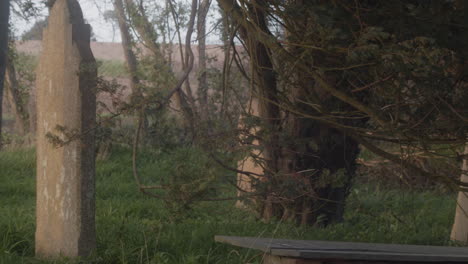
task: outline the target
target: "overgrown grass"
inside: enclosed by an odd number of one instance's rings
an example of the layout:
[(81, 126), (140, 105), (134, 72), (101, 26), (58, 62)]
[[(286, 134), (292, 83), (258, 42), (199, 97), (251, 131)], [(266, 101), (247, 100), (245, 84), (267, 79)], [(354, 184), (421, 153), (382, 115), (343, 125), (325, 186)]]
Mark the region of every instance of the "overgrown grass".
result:
[[(214, 235), (253, 236), (284, 238), (399, 243), (417, 244), (447, 245), (454, 212), (455, 203), (454, 196), (430, 191), (420, 192), (380, 189), (368, 185), (354, 187), (349, 200), (344, 223), (321, 229), (310, 227), (297, 227), (291, 223), (277, 222), (266, 224), (256, 220), (253, 214), (234, 208), (234, 201), (202, 203), (196, 206), (189, 216), (173, 222), (168, 211), (161, 201), (147, 197), (138, 192), (131, 173), (130, 152), (124, 149), (115, 149), (109, 160), (97, 162), (97, 236), (98, 246), (96, 254), (81, 263), (178, 263), (182, 264), (201, 263), (237, 264), (242, 263), (260, 263), (261, 256), (255, 251), (251, 251), (213, 242)], [(34, 151), (29, 150), (0, 152), (0, 263), (76, 263), (69, 260), (50, 262), (34, 259), (34, 242), (35, 172)], [(140, 165), (142, 173), (148, 175), (163, 174), (159, 165), (163, 162), (171, 163), (166, 152), (158, 153), (148, 153), (142, 157)]]

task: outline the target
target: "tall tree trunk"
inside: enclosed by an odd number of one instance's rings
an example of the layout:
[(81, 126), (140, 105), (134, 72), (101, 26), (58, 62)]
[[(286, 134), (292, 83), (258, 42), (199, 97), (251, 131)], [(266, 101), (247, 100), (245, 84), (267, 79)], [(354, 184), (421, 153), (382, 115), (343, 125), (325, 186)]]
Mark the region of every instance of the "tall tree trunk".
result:
[[(458, 195), (456, 210), (455, 218), (451, 233), (451, 239), (454, 240), (465, 243), (468, 243), (468, 192), (460, 191)], [(468, 142), (465, 147), (462, 166), (461, 182), (468, 183)]]
[(141, 6), (137, 6), (133, 0), (125, 0), (125, 4), (129, 14), (129, 18), (132, 23), (133, 28), (134, 28), (140, 37), (144, 44), (151, 52), (155, 63), (154, 68), (157, 71), (165, 72), (163, 73), (173, 78), (174, 74), (171, 68), (172, 59), (169, 52), (168, 60), (165, 58), (165, 54), (160, 45), (157, 41), (157, 36), (154, 30), (154, 26), (150, 22), (143, 7)]
[(201, 0), (200, 6), (198, 11), (197, 28), (198, 45), (199, 65), (199, 84), (198, 91), (200, 106), (201, 117), (205, 120), (209, 118), (208, 99), (207, 70), (206, 53), (206, 19), (209, 9), (212, 0)]
[[(321, 123), (290, 112), (288, 121), (290, 138), (293, 139), (286, 148), (283, 169), (291, 175), (295, 175), (300, 181), (307, 183), (309, 189), (305, 188), (300, 191), (309, 194), (302, 197), (291, 207), (296, 208), (294, 212), (296, 220), (302, 224), (313, 224), (326, 225), (333, 222), (338, 222), (342, 220), (345, 206), (345, 201), (351, 186), (351, 179), (355, 176), (356, 168), (356, 159), (359, 153), (359, 144), (353, 139), (341, 131)], [(310, 104), (324, 105), (322, 111), (327, 112), (326, 105), (332, 105), (346, 111), (349, 107), (333, 98), (317, 84), (309, 74), (292, 66), (293, 78), (290, 86), (292, 107), (301, 112), (319, 116), (323, 114), (314, 109)], [(285, 29), (285, 37), (289, 43), (302, 43), (307, 40), (307, 31), (315, 27), (313, 20), (309, 17), (307, 12), (297, 12), (295, 19), (286, 23), (286, 28), (292, 30), (292, 34)], [(289, 5), (295, 5), (294, 9), (301, 10), (306, 9), (307, 0), (289, 0)], [(306, 51), (299, 45), (290, 47), (289, 51), (292, 56), (298, 58)], [(314, 59), (314, 64), (319, 65), (326, 58), (316, 55)], [(329, 72), (325, 78), (330, 81), (337, 79)], [(345, 123), (350, 121), (335, 120), (336, 122)], [(306, 65), (312, 69), (314, 65)], [(314, 199), (310, 194), (315, 195)]]
[(131, 20), (135, 29), (145, 44), (157, 59), (163, 59), (162, 53), (160, 49), (160, 46), (157, 41), (157, 34), (155, 33), (153, 25), (149, 22), (148, 18), (144, 9), (141, 5), (137, 6), (133, 0), (124, 0)]
[[(144, 9), (141, 5), (135, 4), (134, 0), (125, 0), (126, 6), (128, 10), (134, 26), (136, 30), (146, 45), (153, 54), (155, 61), (155, 71), (164, 71), (170, 75), (174, 75), (161, 50), (160, 46), (157, 42), (157, 36), (153, 28), (153, 26), (149, 21)], [(188, 76), (184, 82), (186, 92), (179, 88), (175, 93), (175, 102), (177, 106), (182, 112), (186, 121), (193, 133), (194, 131), (194, 114), (196, 111), (194, 110), (193, 97), (188, 79)], [(183, 71), (186, 71), (190, 67), (189, 72), (193, 66), (193, 54), (190, 46), (191, 40), (191, 36), (193, 31), (197, 8), (197, 2), (199, 1), (192, 0), (191, 12), (186, 35), (186, 45), (185, 49), (187, 55), (184, 57), (181, 53), (183, 67)], [(173, 14), (176, 13), (171, 1), (168, 2)]]
[[(299, 69), (293, 70), (295, 66), (293, 54), (304, 54), (300, 46), (277, 55), (278, 49), (271, 42), (274, 37), (268, 29), (264, 13), (266, 1), (261, 0), (253, 1), (247, 10), (240, 11), (235, 1), (225, 0), (217, 0), (220, 5), (241, 27), (241, 37), (246, 41), (253, 69), (257, 72), (256, 80), (260, 105), (260, 117), (265, 121), (268, 133), (260, 143), (264, 148), (265, 172), (267, 186), (266, 193), (275, 195), (267, 195), (262, 214), (265, 220), (272, 216), (285, 219), (294, 219), (297, 223), (326, 225), (342, 219), (345, 201), (356, 168), (355, 160), (359, 152), (358, 143), (343, 132), (284, 109), (279, 109), (277, 81), (274, 68), (279, 66), (274, 64), (272, 58), (279, 57), (281, 66), (290, 65), (291, 72), (296, 72), (293, 77), (287, 76), (295, 84), (288, 87), (293, 109), (303, 113), (321, 114), (304, 102), (306, 97), (315, 96), (314, 100), (319, 100), (322, 105), (336, 105), (340, 103), (323, 91), (321, 86), (314, 83), (314, 79)], [(282, 111), (289, 117), (282, 125), (279, 120), (283, 118)], [(294, 20), (302, 23), (307, 21), (307, 17)], [(303, 30), (302, 36), (306, 36), (307, 24)], [(284, 135), (280, 146), (279, 134)], [(340, 109), (347, 110), (345, 105), (340, 104)], [(299, 25), (290, 25), (292, 30)], [(294, 40), (288, 43), (302, 43)], [(245, 13), (249, 14), (248, 18), (243, 17)]]
[[(190, 16), (187, 28), (187, 31), (184, 45), (182, 44), (182, 40), (179, 21), (177, 20), (177, 16), (175, 8), (172, 2), (169, 0), (169, 4), (174, 21), (176, 24), (176, 31), (179, 41), (179, 48), (182, 65), (182, 69), (185, 73), (189, 67), (192, 68), (194, 61), (194, 56), (191, 47), (191, 37), (194, 30), (198, 6), (198, 0), (192, 0)], [(191, 128), (193, 134), (195, 135), (195, 129), (194, 120), (196, 111), (195, 108), (194, 99), (188, 76), (184, 82), (185, 92), (180, 88), (176, 95), (176, 99), (188, 123)], [(185, 45), (185, 51), (183, 48)]]
[[(172, 2), (168, 1), (169, 6), (175, 23), (176, 23), (176, 31), (179, 41), (179, 48), (182, 65), (183, 75), (178, 81), (183, 81), (182, 86), (175, 92), (175, 101), (184, 116), (186, 129), (188, 127), (192, 135), (192, 140), (197, 139), (196, 118), (197, 111), (192, 91), (190, 86), (189, 77), (194, 65), (194, 55), (191, 46), (191, 40), (195, 25), (195, 21), (198, 8), (198, 0), (192, 0), (190, 15), (187, 27), (185, 42), (185, 57), (183, 48), (179, 22), (177, 16), (175, 8)], [(183, 85), (185, 88), (185, 93), (182, 87)]]
[(165, 3), (165, 15), (166, 13), (165, 20), (165, 25), (167, 32), (167, 40), (166, 45), (164, 48), (163, 56), (167, 62), (168, 67), (172, 67), (172, 63), (173, 61), (172, 57), (174, 45), (172, 36), (171, 27), (169, 22), (170, 18), (170, 12), (169, 1), (172, 1), (170, 0), (166, 0)]
[(19, 84), (16, 75), (16, 71), (12, 61), (8, 59), (7, 61), (6, 76), (7, 85), (6, 86), (6, 92), (7, 98), (11, 107), (11, 110), (14, 116), (15, 120), (15, 128), (18, 134), (25, 135), (28, 131), (27, 127), (28, 121), (27, 113), (24, 106), (19, 90)]
[(33, 145), (35, 141), (36, 127), (37, 123), (36, 110), (36, 89), (33, 87), (30, 92), (29, 95), (27, 104), (27, 108), (29, 124), (28, 125), (30, 137), (30, 141)]
[[(278, 184), (280, 153), (279, 136), (281, 116), (279, 106), (276, 73), (274, 70), (271, 54), (271, 50), (258, 40), (256, 34), (251, 34), (245, 27), (240, 28), (241, 37), (245, 42), (250, 58), (253, 74), (252, 78), (255, 85), (255, 91), (258, 102), (259, 116), (262, 121), (262, 127), (264, 136), (259, 143), (262, 148), (262, 157), (264, 161), (265, 192), (262, 196), (262, 201), (256, 201), (259, 206), (259, 212), (263, 219), (268, 221), (273, 217), (279, 215), (276, 209), (273, 187)], [(264, 11), (262, 7), (265, 1), (257, 0), (252, 3), (249, 16), (252, 22), (264, 32), (269, 32)], [(230, 12), (235, 6), (235, 2), (227, 0), (225, 1), (217, 0), (221, 7), (227, 15), (231, 15)]]
[[(190, 66), (192, 69), (194, 62), (194, 55), (191, 46), (192, 36), (195, 26), (195, 20), (198, 12), (198, 0), (192, 0), (190, 16), (187, 28), (185, 43), (185, 54), (184, 58), (185, 60), (183, 64), (183, 71), (186, 71)], [(190, 78), (187, 78), (185, 82), (185, 93), (188, 102), (186, 111), (189, 115), (189, 121), (194, 136), (196, 135), (195, 126), (196, 128), (195, 122), (196, 116), (198, 111), (197, 111), (194, 97), (192, 89), (190, 83)]]
[(0, 3), (0, 150), (3, 146), (2, 137), (2, 127), (3, 113), (2, 108), (4, 85), (6, 67), (8, 52), (9, 32), (9, 28), (10, 0), (2, 0)]
[(145, 110), (145, 106), (140, 102), (143, 101), (143, 94), (139, 86), (140, 84), (140, 80), (138, 76), (137, 67), (137, 61), (136, 56), (132, 49), (133, 47), (133, 42), (128, 25), (124, 7), (122, 0), (114, 0), (114, 8), (116, 13), (120, 31), (121, 32), (122, 46), (124, 51), (124, 55), (126, 60), (127, 68), (129, 72), (131, 78), (130, 87), (132, 93), (131, 98), (131, 102), (139, 105), (138, 109), (142, 115), (141, 117), (143, 120), (143, 129), (140, 130), (140, 138), (144, 139), (146, 133), (148, 129), (148, 124), (146, 118)]
[(124, 55), (126, 60), (127, 67), (131, 77), (131, 81), (130, 86), (132, 92), (132, 96), (141, 96), (141, 92), (138, 87), (139, 81), (137, 74), (137, 60), (132, 48), (133, 43), (132, 39), (127, 22), (125, 11), (122, 0), (114, 0), (114, 7), (117, 15), (119, 27), (121, 32), (122, 46), (124, 51)]

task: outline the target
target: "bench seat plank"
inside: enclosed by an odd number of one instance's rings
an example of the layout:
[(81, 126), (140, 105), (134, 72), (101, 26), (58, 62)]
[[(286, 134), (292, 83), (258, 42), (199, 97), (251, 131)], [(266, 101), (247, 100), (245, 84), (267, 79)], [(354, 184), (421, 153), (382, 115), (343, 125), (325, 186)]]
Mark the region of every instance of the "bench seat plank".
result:
[(248, 237), (215, 236), (215, 241), (241, 247), (260, 250), (270, 255), (303, 259), (328, 260), (326, 259), (339, 260), (356, 260), (377, 261), (400, 262), (439, 263), (468, 263), (468, 248), (462, 247), (452, 247), (430, 246), (391, 244), (369, 243), (339, 242), (308, 240), (297, 240), (279, 239)]

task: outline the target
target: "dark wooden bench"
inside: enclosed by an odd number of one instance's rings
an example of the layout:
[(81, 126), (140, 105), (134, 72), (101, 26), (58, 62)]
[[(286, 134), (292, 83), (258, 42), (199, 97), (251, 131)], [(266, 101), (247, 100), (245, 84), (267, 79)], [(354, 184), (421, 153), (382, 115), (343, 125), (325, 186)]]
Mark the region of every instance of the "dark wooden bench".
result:
[(421, 264), (425, 263), (430, 264), (440, 263), (447, 264), (463, 263), (468, 264), (468, 248), (460, 247), (425, 246), (411, 245), (388, 244), (366, 243), (338, 242), (305, 240), (272, 239), (268, 238), (244, 237), (219, 236), (215, 236), (215, 241), (240, 247), (264, 251), (263, 264), (346, 264), (350, 263), (355, 264), (368, 264), (372, 263), (385, 264), (390, 263), (401, 264), (405, 263), (412, 264)]

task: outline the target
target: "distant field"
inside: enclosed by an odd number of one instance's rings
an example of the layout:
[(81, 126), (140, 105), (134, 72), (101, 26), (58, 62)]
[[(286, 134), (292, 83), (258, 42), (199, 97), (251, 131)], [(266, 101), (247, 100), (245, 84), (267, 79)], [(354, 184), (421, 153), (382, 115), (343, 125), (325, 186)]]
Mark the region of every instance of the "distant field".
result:
[(120, 78), (129, 78), (128, 71), (124, 62), (116, 60), (98, 60), (98, 74), (105, 77)]
[[(91, 48), (96, 59), (104, 61), (119, 61), (124, 62), (125, 60), (123, 49), (121, 43), (101, 42), (91, 42)], [(16, 48), (19, 52), (31, 55), (37, 56), (40, 54), (42, 47), (41, 41), (34, 40), (30, 41), (18, 41), (16, 44)], [(207, 45), (206, 51), (209, 58), (214, 59), (208, 64), (221, 70), (223, 64), (222, 60), (224, 52), (220, 45)], [(177, 72), (182, 70), (181, 59), (178, 45), (173, 45), (173, 55), (174, 71)], [(194, 71), (195, 73), (198, 63), (198, 54), (197, 45), (192, 45), (192, 49), (195, 57), (195, 66)], [(145, 46), (141, 45), (135, 48), (144, 52), (145, 52)], [(242, 51), (242, 47), (238, 47), (238, 51)]]
[[(112, 77), (116, 78), (119, 77), (123, 78), (128, 77), (128, 72), (126, 68), (125, 62), (121, 60), (112, 59), (97, 59), (98, 67), (98, 74), (105, 77)], [(24, 65), (28, 65), (28, 69), (32, 70), (36, 69), (38, 62), (39, 62), (37, 54), (24, 53), (20, 53), (20, 55), (17, 63)]]
[[(255, 252), (215, 243), (212, 239), (214, 235), (255, 236), (284, 238), (378, 242), (436, 245), (447, 245), (454, 212), (455, 203), (454, 196), (432, 191), (419, 192), (408, 190), (389, 189), (378, 185), (368, 185), (356, 186), (351, 192), (345, 216), (345, 222), (322, 229), (311, 227), (298, 227), (293, 224), (279, 221), (267, 224), (260, 222), (250, 213), (234, 208), (234, 201), (202, 203), (196, 206), (192, 212), (172, 222), (168, 210), (162, 201), (144, 196), (138, 192), (131, 173), (131, 152), (124, 148), (115, 148), (109, 160), (97, 162), (97, 231), (98, 247), (96, 255), (82, 263), (178, 263), (182, 264), (201, 263), (233, 264), (246, 263), (260, 263), (261, 255)], [(46, 262), (33, 259), (34, 247), (35, 167), (33, 150), (0, 151), (0, 263), (75, 263), (70, 261)], [(170, 158), (170, 152), (148, 152), (143, 155), (139, 166), (142, 174), (148, 177), (164, 177), (168, 173), (165, 169), (177, 166)], [(224, 192), (220, 196), (233, 195), (235, 190)], [(227, 188), (221, 182), (219, 187)]]

